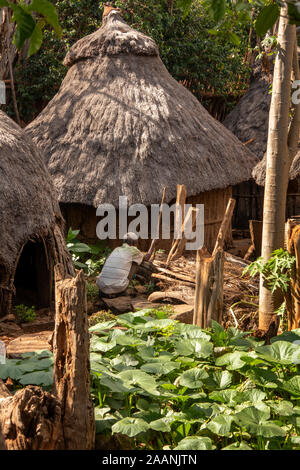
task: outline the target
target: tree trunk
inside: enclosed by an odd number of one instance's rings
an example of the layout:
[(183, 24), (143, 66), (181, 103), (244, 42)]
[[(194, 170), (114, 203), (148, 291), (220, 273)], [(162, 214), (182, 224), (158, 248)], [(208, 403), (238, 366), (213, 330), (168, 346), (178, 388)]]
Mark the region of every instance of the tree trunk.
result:
[(223, 312), (223, 294), (224, 272), (224, 250), (218, 249), (214, 256), (204, 256), (200, 249), (197, 252), (197, 259), (196, 286), (194, 308), (194, 313), (193, 324), (194, 324), (203, 328), (211, 327), (211, 321), (214, 320), (221, 324)]
[[(291, 162), (288, 145), (289, 133), (289, 120), (291, 85), (291, 78), (293, 57), (296, 34), (295, 25), (289, 24), (286, 4), (281, 8), (279, 25), (278, 42), (279, 48), (275, 63), (271, 105), (270, 110), (267, 155), (263, 223), (262, 246), (262, 255), (265, 262), (267, 261), (274, 250), (284, 246), (285, 211), (289, 171)], [(267, 330), (273, 318), (274, 313), (282, 301), (280, 293), (271, 294), (265, 286), (261, 276), (260, 284), (259, 325), (260, 330)], [(293, 135), (299, 136), (299, 123), (294, 121), (291, 126)]]
[(90, 393), (89, 335), (88, 330), (86, 290), (86, 284), (82, 270), (73, 278), (63, 279), (60, 273), (60, 264), (55, 269), (56, 284), (55, 288), (56, 308), (55, 328), (53, 341), (54, 363), (54, 377), (53, 392), (61, 404), (62, 410), (62, 424), (64, 440), (64, 448), (72, 450), (88, 450), (94, 448), (95, 434), (94, 410)]
[(61, 409), (60, 405), (54, 396), (39, 387), (33, 386), (29, 386), (16, 392), (14, 396), (11, 396), (2, 381), (0, 385), (0, 450), (53, 450), (62, 449), (63, 439), (61, 423)]

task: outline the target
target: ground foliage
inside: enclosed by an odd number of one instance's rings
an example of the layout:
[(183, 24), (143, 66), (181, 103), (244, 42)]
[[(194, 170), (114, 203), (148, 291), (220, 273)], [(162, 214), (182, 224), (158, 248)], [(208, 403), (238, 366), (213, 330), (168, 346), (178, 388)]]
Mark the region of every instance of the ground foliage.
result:
[[(226, 449), (230, 450), (247, 449), (300, 449), (300, 368), (300, 329), (285, 333), (272, 339), (272, 345), (266, 345), (249, 334), (230, 327), (225, 331), (222, 326), (214, 322), (212, 329), (202, 330), (196, 326), (180, 323), (169, 319), (163, 311), (150, 309), (121, 315), (114, 319), (99, 323), (90, 328), (91, 336), (91, 390), (94, 401), (97, 433), (104, 434), (118, 433), (129, 437), (133, 448), (193, 450)], [(42, 385), (49, 389), (52, 379), (52, 358), (50, 352), (26, 353), (23, 360), (11, 359), (4, 365), (0, 365), (0, 379), (10, 377), (17, 386), (32, 384)]]
[[(115, 4), (122, 7), (124, 19), (135, 28), (144, 32), (156, 40), (163, 61), (174, 78), (180, 81), (185, 81), (192, 91), (201, 99), (201, 91), (210, 92), (220, 95), (238, 94), (248, 86), (249, 68), (244, 59), (248, 41), (249, 25), (249, 12), (227, 7), (224, 21), (220, 22), (215, 30), (216, 24), (209, 11), (210, 1), (193, 1), (191, 8), (186, 15), (180, 1), (174, 2), (171, 10), (171, 2), (147, 0), (116, 0)], [(20, 62), (16, 68), (17, 99), (22, 120), (27, 123), (37, 115), (57, 92), (67, 70), (62, 64), (63, 59), (69, 49), (77, 40), (94, 31), (102, 24), (102, 3), (95, 0), (52, 0), (57, 10), (63, 34), (60, 38), (49, 28), (45, 27), (43, 43), (40, 50), (33, 56)], [(13, 109), (11, 102), (7, 110), (13, 117)], [(235, 104), (231, 101), (231, 107)]]

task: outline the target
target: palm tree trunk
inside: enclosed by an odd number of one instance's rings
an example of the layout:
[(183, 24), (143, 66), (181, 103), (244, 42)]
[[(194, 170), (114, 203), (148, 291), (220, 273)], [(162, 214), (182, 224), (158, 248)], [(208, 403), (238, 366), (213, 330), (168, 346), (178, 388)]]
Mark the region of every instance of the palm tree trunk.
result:
[[(291, 85), (291, 78), (294, 48), (296, 37), (295, 25), (289, 24), (286, 4), (281, 8), (278, 35), (279, 50), (275, 61), (272, 96), (269, 120), (266, 173), (263, 220), (262, 251), (263, 260), (267, 261), (274, 250), (284, 246), (284, 229), (288, 178), (292, 157), (289, 153), (289, 120)], [(274, 312), (281, 304), (281, 296), (277, 293), (273, 296), (264, 285), (263, 279), (261, 277), (260, 286), (259, 319), (259, 329), (267, 330), (273, 318)], [(293, 135), (299, 136), (299, 122), (296, 118), (290, 127)]]

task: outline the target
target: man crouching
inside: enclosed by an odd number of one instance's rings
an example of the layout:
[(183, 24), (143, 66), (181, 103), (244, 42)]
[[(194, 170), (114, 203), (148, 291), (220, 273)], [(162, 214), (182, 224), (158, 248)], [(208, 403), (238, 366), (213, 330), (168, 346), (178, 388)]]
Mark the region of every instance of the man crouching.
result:
[(123, 245), (114, 249), (107, 259), (97, 279), (96, 283), (99, 288), (99, 297), (107, 296), (112, 297), (117, 296), (125, 292), (138, 267), (142, 262), (143, 260), (148, 258), (148, 255), (144, 255), (137, 247), (138, 238), (136, 234), (132, 232), (128, 232), (123, 238)]

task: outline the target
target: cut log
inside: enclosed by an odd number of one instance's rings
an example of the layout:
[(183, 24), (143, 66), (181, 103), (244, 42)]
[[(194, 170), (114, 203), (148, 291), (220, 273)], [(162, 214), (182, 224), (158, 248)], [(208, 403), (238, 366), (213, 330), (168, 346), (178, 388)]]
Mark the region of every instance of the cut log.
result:
[(152, 302), (156, 302), (161, 300), (170, 299), (174, 299), (186, 304), (189, 304), (192, 299), (192, 298), (185, 300), (181, 292), (171, 291), (167, 291), (163, 292), (159, 291), (158, 292), (154, 292), (148, 297), (148, 301)]
[[(153, 278), (162, 280), (167, 281), (171, 283), (174, 283), (176, 279), (174, 277), (170, 277), (163, 274), (161, 274), (153, 273), (152, 276)], [(186, 281), (180, 280), (180, 283), (187, 286), (192, 287), (196, 286), (195, 285), (195, 281)]]
[(231, 198), (230, 198), (228, 202), (226, 210), (223, 219), (222, 223), (219, 230), (215, 246), (212, 255), (214, 256), (216, 253), (218, 249), (223, 249), (226, 237), (227, 232), (230, 226), (233, 213), (235, 205), (235, 200)]
[(62, 279), (61, 271), (62, 267), (58, 264), (55, 268), (56, 284), (55, 282), (56, 315), (55, 328), (53, 340), (54, 364), (54, 378), (53, 391), (62, 406), (62, 424), (64, 439), (64, 449), (69, 450), (88, 450), (94, 448), (95, 436), (94, 410), (90, 393), (89, 335), (88, 330), (86, 288), (86, 283), (82, 270), (73, 278)]
[(63, 448), (63, 440), (61, 422), (61, 408), (59, 403), (54, 396), (39, 387), (33, 386), (29, 386), (16, 392), (14, 396), (7, 396), (7, 392), (1, 388), (0, 393), (0, 450), (57, 450)]
[(223, 294), (224, 272), (224, 250), (218, 249), (214, 256), (209, 257), (205, 257), (197, 253), (196, 280), (196, 286), (193, 325), (194, 324), (203, 328), (211, 327), (211, 321), (214, 320), (221, 324), (223, 312)]

